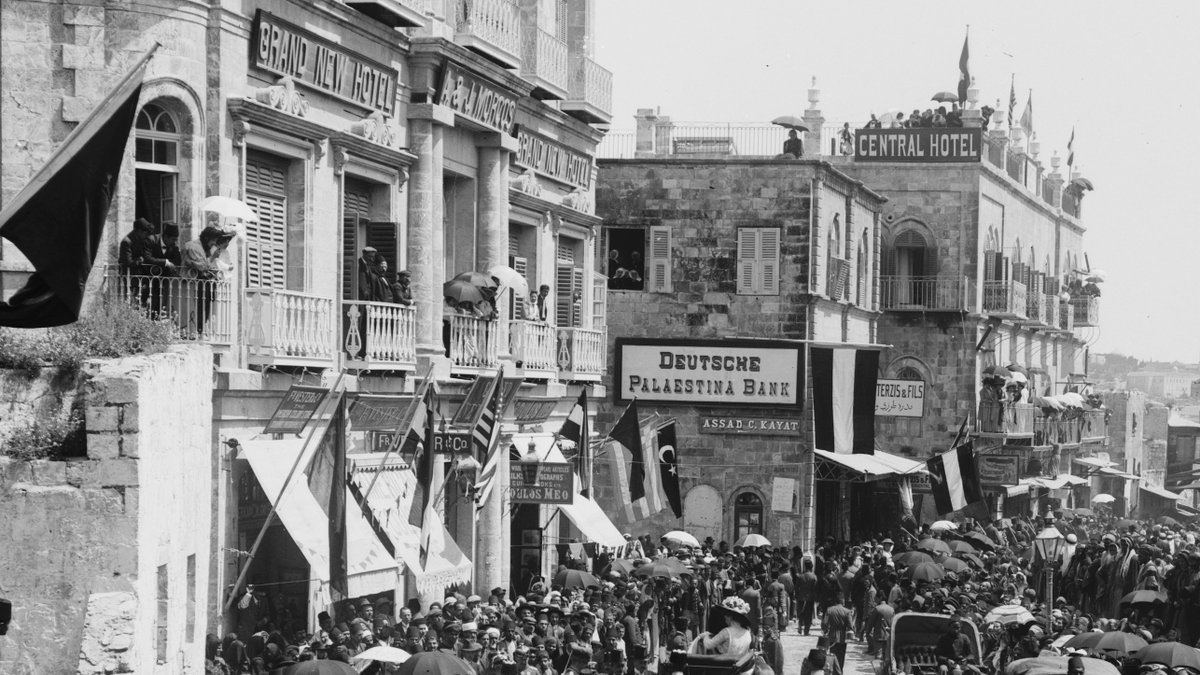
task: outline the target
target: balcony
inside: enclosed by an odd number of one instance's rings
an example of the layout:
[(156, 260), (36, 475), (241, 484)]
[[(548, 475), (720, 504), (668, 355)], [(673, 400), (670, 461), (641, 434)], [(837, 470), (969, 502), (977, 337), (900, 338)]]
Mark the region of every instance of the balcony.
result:
[(337, 350), (335, 300), (329, 297), (271, 288), (247, 288), (245, 292), (245, 340), (248, 350), (248, 362), (253, 365), (275, 366), (334, 367)]
[(345, 4), (374, 19), (392, 28), (400, 28), (421, 27), (425, 25), (426, 15), (430, 8), (430, 0), (345, 0)]
[(467, 315), (450, 315), (446, 317), (448, 324), (448, 354), (454, 368), (473, 372), (496, 368), (499, 364), (498, 350), (499, 340), (499, 322)]
[(1029, 292), (1026, 296), (1026, 320), (1029, 324), (1040, 325), (1046, 325), (1045, 300), (1044, 294), (1036, 292)]
[(1030, 438), (1034, 436), (1035, 423), (1037, 408), (1031, 404), (1017, 403), (1000, 403), (983, 401), (979, 405), (977, 423), (977, 431), (980, 435), (997, 437)]
[(544, 30), (528, 27), (522, 34), (521, 66), (520, 75), (534, 85), (533, 96), (540, 99), (551, 99), (560, 100), (567, 97), (570, 84), (568, 50), (567, 44)]
[(1056, 294), (1044, 294), (1042, 301), (1042, 307), (1044, 314), (1044, 324), (1052, 329), (1059, 329), (1061, 323), (1060, 300)]
[(138, 304), (152, 316), (168, 319), (175, 329), (178, 340), (201, 342), (217, 345), (231, 345), (233, 341), (232, 281), (222, 278), (208, 280), (150, 274), (123, 274), (117, 266), (110, 266), (105, 270), (104, 291), (105, 298)]
[(571, 58), (571, 70), (568, 96), (561, 104), (562, 111), (587, 123), (610, 124), (612, 117), (612, 73), (598, 64), (590, 58), (581, 54), (574, 54)]
[(523, 369), (527, 379), (549, 379), (557, 374), (556, 353), (556, 336), (554, 326), (541, 322), (522, 320), (511, 320), (509, 324), (510, 351), (517, 367)]
[(983, 289), (983, 312), (995, 316), (1009, 318), (1024, 319), (1027, 311), (1026, 288), (1024, 284), (1014, 281), (985, 281)]
[(557, 333), (557, 351), (559, 375), (559, 380), (579, 382), (583, 381), (598, 382), (604, 373), (607, 348), (605, 331), (579, 328), (558, 328)]
[(342, 301), (342, 325), (343, 335), (342, 346), (346, 359), (345, 366), (365, 370), (414, 370), (416, 362), (415, 308), (390, 303), (359, 301)]
[(1089, 410), (1083, 412), (1080, 422), (1080, 437), (1082, 442), (1094, 442), (1103, 441), (1108, 438), (1108, 431), (1107, 427), (1109, 411), (1105, 410)]
[(921, 276), (914, 277), (885, 275), (880, 277), (881, 309), (885, 311), (903, 312), (910, 311), (950, 311), (959, 312), (967, 310), (974, 295), (972, 285), (966, 277), (956, 279), (951, 277)]
[(1073, 331), (1074, 325), (1074, 314), (1073, 309), (1070, 303), (1059, 299), (1059, 322), (1058, 326), (1062, 331), (1069, 332)]
[(464, 47), (476, 52), (506, 68), (515, 69), (521, 66), (521, 27), (520, 8), (511, 0), (459, 0), (452, 3), (455, 41)]
[(1062, 445), (1078, 445), (1081, 441), (1081, 433), (1080, 421), (1079, 417), (1065, 417), (1060, 412), (1050, 415), (1037, 415), (1034, 421), (1034, 445), (1043, 446), (1055, 444)]
[(1074, 320), (1074, 327), (1099, 327), (1099, 308), (1098, 297), (1085, 295), (1081, 295), (1072, 297), (1070, 303)]

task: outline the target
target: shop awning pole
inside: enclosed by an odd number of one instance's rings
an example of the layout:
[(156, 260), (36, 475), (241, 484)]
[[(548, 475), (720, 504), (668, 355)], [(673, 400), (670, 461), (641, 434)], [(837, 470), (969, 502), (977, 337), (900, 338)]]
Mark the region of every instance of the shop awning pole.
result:
[[(402, 429), (398, 426), (388, 449), (380, 461), (378, 468), (363, 495), (363, 503), (367, 504), (370, 495), (389, 458), (400, 448), (407, 433), (407, 429)], [(434, 367), (430, 364), (422, 380), (422, 386), (417, 394), (410, 402), (406, 415), (400, 421), (410, 420), (419, 402), (424, 400), (427, 389), (430, 385)], [(415, 475), (415, 466), (409, 465)]]
[[(251, 564), (264, 539), (286, 491), (312, 440), (317, 435), (315, 425), (305, 440), (284, 482), (279, 494), (273, 502), (271, 507), (250, 550), (221, 613), (229, 612), (237, 596), (237, 592), (246, 579)], [(341, 371), (330, 392), (323, 398), (319, 407), (320, 413), (318, 420), (328, 412), (328, 404), (336, 398), (340, 398), (341, 392), (341, 385), (344, 379), (345, 373)]]

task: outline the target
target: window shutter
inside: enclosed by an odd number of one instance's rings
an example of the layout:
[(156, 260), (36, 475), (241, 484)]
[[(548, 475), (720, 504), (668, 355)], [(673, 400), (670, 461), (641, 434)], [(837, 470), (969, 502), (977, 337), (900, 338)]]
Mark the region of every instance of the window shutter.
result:
[(359, 216), (348, 213), (344, 218), (342, 246), (343, 267), (342, 278), (343, 300), (349, 300), (357, 299), (357, 263), (359, 247), (357, 233)]
[(607, 280), (607, 275), (593, 271), (592, 290), (592, 321), (591, 328), (594, 330), (604, 330), (606, 326)]
[(759, 271), (759, 230), (755, 228), (740, 228), (738, 232), (737, 249), (737, 294), (755, 294), (758, 285)]
[[(510, 315), (513, 319), (522, 320), (529, 318), (527, 315), (527, 309), (528, 297), (519, 295), (514, 292), (509, 295), (511, 311)], [(509, 255), (509, 266), (521, 276), (527, 279), (528, 261), (526, 258), (513, 255)], [(536, 289), (530, 288), (530, 293), (536, 293)]]
[(247, 191), (246, 202), (259, 216), (258, 221), (247, 222), (247, 254), (248, 260), (247, 285), (253, 287), (285, 289), (286, 283), (286, 202), (284, 198), (254, 193)]
[(579, 302), (574, 302), (574, 297), (576, 292), (582, 294), (584, 286), (584, 269), (577, 267), (572, 267), (572, 274), (571, 319), (571, 327), (582, 327), (583, 323), (583, 313), (586, 299), (580, 295)]
[(367, 245), (375, 248), (378, 252), (388, 262), (389, 278), (399, 271), (398, 266), (398, 255), (397, 228), (395, 223), (387, 222), (368, 222), (366, 236)]
[(649, 254), (651, 275), (649, 280), (650, 284), (649, 291), (662, 293), (671, 292), (672, 288), (671, 249), (671, 232), (668, 226), (652, 226), (650, 230), (650, 239)]
[(510, 256), (515, 256), (519, 254), (519, 243), (518, 236), (514, 234), (509, 234), (509, 248), (508, 252)]
[(781, 230), (776, 228), (764, 228), (759, 231), (759, 253), (760, 283), (759, 292), (768, 295), (775, 295), (779, 293), (779, 274), (780, 240)]
[(556, 267), (555, 284), (555, 316), (556, 324), (561, 327), (569, 327), (571, 318), (573, 272), (574, 267), (569, 264), (559, 262)]
[(992, 251), (984, 251), (984, 279), (988, 281), (997, 279), (997, 263), (996, 252)]

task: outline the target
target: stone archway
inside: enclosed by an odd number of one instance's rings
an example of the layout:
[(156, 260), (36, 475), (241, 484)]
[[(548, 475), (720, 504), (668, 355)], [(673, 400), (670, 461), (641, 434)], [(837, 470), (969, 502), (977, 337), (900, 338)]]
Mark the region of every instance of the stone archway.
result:
[(707, 537), (712, 537), (714, 541), (720, 541), (722, 537), (724, 508), (722, 498), (717, 489), (710, 485), (702, 484), (693, 487), (685, 494), (683, 507), (684, 515), (684, 530), (692, 534), (702, 541)]

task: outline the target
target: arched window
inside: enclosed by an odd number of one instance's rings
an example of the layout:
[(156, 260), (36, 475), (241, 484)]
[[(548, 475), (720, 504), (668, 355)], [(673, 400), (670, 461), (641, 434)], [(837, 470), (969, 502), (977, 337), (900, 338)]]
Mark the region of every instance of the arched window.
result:
[(178, 196), (182, 131), (181, 125), (175, 115), (165, 107), (157, 103), (152, 102), (145, 105), (138, 114), (135, 125), (135, 162), (137, 193), (135, 217), (145, 218), (159, 229), (164, 222), (178, 222)]
[(840, 214), (834, 214), (829, 230), (828, 273), (826, 293), (831, 298), (837, 300), (848, 298), (849, 292), (848, 286), (850, 282), (850, 268), (848, 259), (843, 258), (845, 247), (841, 239), (841, 229)]
[(761, 498), (753, 492), (743, 492), (736, 497), (734, 511), (735, 541), (748, 534), (763, 534), (763, 506)]
[(870, 301), (870, 276), (869, 276), (871, 260), (869, 246), (868, 232), (864, 230), (857, 252), (857, 304), (861, 307), (867, 307)]
[(917, 369), (910, 366), (903, 366), (896, 373), (896, 379), (905, 380), (924, 380), (921, 374)]

